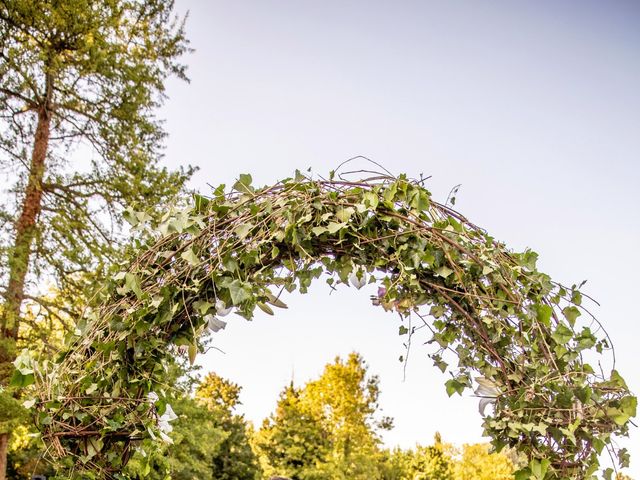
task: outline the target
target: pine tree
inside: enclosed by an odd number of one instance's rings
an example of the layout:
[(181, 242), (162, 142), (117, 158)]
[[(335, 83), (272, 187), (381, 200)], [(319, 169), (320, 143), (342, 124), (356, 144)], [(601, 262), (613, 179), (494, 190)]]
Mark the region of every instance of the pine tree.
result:
[[(185, 79), (185, 68), (178, 60), (188, 49), (182, 22), (173, 16), (173, 0), (0, 0), (0, 167), (7, 187), (0, 209), (0, 277), (3, 287), (3, 301), (0, 307), (0, 385), (5, 403), (13, 397), (7, 388), (22, 324), (22, 309), (26, 301), (38, 303), (53, 316), (60, 312), (40, 296), (39, 284), (56, 281), (60, 290), (79, 296), (97, 277), (86, 278), (85, 272), (100, 272), (106, 264), (119, 260), (124, 239), (118, 215), (126, 208), (157, 209), (182, 189), (192, 170), (170, 172), (158, 165), (164, 133), (155, 112), (164, 99), (164, 83), (169, 74)], [(7, 419), (0, 412), (0, 480), (4, 480), (9, 428)]]

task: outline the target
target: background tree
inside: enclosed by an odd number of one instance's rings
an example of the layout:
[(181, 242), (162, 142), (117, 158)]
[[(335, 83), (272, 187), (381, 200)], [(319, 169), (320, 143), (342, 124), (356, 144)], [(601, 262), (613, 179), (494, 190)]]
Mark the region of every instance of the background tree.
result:
[(198, 404), (206, 409), (212, 417), (214, 428), (224, 433), (216, 451), (209, 459), (211, 476), (207, 478), (222, 480), (255, 480), (260, 478), (260, 470), (258, 460), (249, 443), (249, 426), (243, 416), (236, 413), (236, 409), (240, 403), (239, 399), (241, 387), (236, 384), (225, 379), (214, 373), (209, 373), (197, 387), (195, 397)]
[(173, 480), (214, 479), (211, 466), (211, 459), (215, 456), (220, 454), (222, 445), (228, 434), (219, 428), (217, 416), (186, 395), (182, 395), (174, 399), (171, 404), (178, 418), (172, 424), (173, 430), (170, 434), (173, 443), (166, 445), (163, 452), (145, 456), (136, 453), (126, 468), (126, 472), (133, 478), (141, 477), (150, 480), (165, 480), (169, 478)]
[(491, 453), (489, 444), (475, 444), (471, 445), (465, 444), (462, 448), (455, 462), (453, 462), (453, 480), (511, 480), (515, 470), (514, 465), (510, 459), (504, 454), (500, 453)]
[[(81, 273), (97, 271), (98, 276), (106, 264), (119, 260), (123, 238), (117, 213), (131, 206), (147, 209), (158, 208), (182, 188), (192, 170), (169, 172), (158, 164), (164, 131), (153, 113), (163, 100), (164, 80), (172, 74), (185, 79), (184, 66), (177, 60), (187, 49), (182, 23), (173, 18), (173, 0), (107, 0), (100, 2), (88, 0), (0, 0), (0, 167), (6, 176), (7, 189), (0, 207), (0, 280), (3, 285), (3, 303), (0, 309), (0, 385), (7, 387), (22, 321), (21, 309), (25, 300), (37, 302), (55, 314), (56, 306), (43, 303), (36, 286), (38, 281), (55, 280), (61, 289), (80, 296), (95, 281)], [(4, 479), (10, 425), (3, 411), (0, 415), (0, 480)], [(11, 402), (11, 392), (4, 388), (3, 403)]]
[(322, 466), (328, 464), (331, 447), (331, 440), (329, 434), (323, 427), (318, 418), (303, 405), (300, 399), (300, 390), (291, 385), (287, 386), (281, 393), (274, 413), (264, 421), (262, 427), (252, 438), (252, 443), (259, 457), (262, 468), (267, 478), (278, 475), (299, 480), (321, 480), (331, 478), (329, 472), (322, 471)]
[(417, 446), (415, 450), (409, 455), (409, 459), (407, 477), (413, 480), (452, 480), (452, 460), (449, 454), (446, 452), (447, 446), (443, 444), (439, 433), (436, 433), (433, 445), (427, 446)]
[(267, 473), (289, 476), (295, 479), (338, 479), (371, 479), (380, 478), (380, 464), (382, 460), (378, 430), (391, 428), (391, 420), (387, 418), (376, 419), (379, 412), (378, 398), (380, 393), (378, 377), (368, 375), (366, 363), (358, 353), (351, 353), (345, 361), (338, 356), (333, 363), (326, 366), (319, 379), (309, 382), (299, 391), (291, 386), (282, 393), (275, 413), (263, 425), (256, 438), (256, 447), (267, 464)]

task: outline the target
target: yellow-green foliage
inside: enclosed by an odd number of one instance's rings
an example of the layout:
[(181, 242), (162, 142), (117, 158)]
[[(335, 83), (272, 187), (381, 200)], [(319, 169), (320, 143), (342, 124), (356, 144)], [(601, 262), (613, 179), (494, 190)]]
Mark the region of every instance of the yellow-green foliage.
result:
[(453, 457), (452, 480), (510, 480), (513, 478), (514, 466), (512, 462), (506, 455), (498, 453), (490, 453), (490, 448), (488, 444), (465, 444), (459, 452)]
[(254, 444), (266, 474), (293, 476), (302, 479), (379, 479), (379, 466), (381, 459), (380, 440), (376, 430), (381, 426), (387, 429), (391, 422), (387, 419), (376, 423), (375, 415), (378, 411), (379, 381), (377, 377), (368, 375), (366, 365), (361, 356), (352, 352), (345, 361), (339, 357), (331, 364), (327, 365), (321, 377), (299, 389), (289, 385), (282, 393), (274, 414), (266, 420), (255, 436)]

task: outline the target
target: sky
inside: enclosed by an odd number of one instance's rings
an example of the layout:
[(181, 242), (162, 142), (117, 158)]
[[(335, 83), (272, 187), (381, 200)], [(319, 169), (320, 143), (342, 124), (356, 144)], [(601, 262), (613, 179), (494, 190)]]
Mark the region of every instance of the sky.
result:
[[(455, 207), (517, 252), (528, 247), (540, 253), (539, 268), (567, 285), (587, 280), (585, 291), (601, 303), (591, 309), (604, 324), (616, 347), (617, 366), (634, 392), (640, 392), (640, 320), (638, 314), (640, 251), (640, 6), (637, 2), (545, 1), (530, 2), (484, 1), (217, 1), (176, 0), (176, 11), (190, 14), (185, 27), (195, 52), (185, 57), (192, 83), (169, 81), (166, 103), (161, 112), (168, 134), (164, 162), (171, 167), (190, 164), (200, 167), (191, 185), (206, 195), (211, 185), (232, 184), (240, 173), (252, 173), (255, 184), (270, 184), (308, 167), (322, 176), (350, 157), (363, 154), (396, 173), (433, 175), (426, 186), (443, 202), (452, 187), (461, 184)], [(293, 379), (298, 386), (320, 374), (325, 364), (352, 351), (360, 352), (380, 379), (382, 412), (395, 418), (395, 428), (383, 436), (387, 446), (429, 444), (438, 430), (446, 441), (460, 443), (482, 441), (478, 400), (469, 393), (448, 399), (443, 384), (447, 378), (426, 358), (430, 348), (415, 340), (405, 373), (397, 357), (403, 353), (397, 318), (371, 306), (366, 289), (329, 292), (320, 281), (310, 294), (286, 297), (289, 308), (269, 317), (258, 312), (253, 322), (230, 317), (228, 327), (213, 338), (215, 347), (197, 360), (205, 372), (211, 370), (242, 385), (242, 412), (257, 425), (273, 411), (280, 390)], [(640, 433), (633, 427), (630, 440), (621, 443), (633, 454), (630, 474), (640, 478)]]

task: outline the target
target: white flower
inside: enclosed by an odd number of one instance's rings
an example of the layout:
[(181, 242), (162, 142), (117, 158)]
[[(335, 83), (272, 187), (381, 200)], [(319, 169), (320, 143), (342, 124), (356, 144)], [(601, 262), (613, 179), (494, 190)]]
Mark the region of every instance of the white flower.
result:
[(483, 377), (477, 377), (476, 380), (479, 386), (475, 389), (474, 393), (481, 398), (479, 405), (479, 411), (482, 416), (485, 416), (485, 410), (487, 406), (491, 404), (495, 404), (497, 398), (501, 393), (500, 389), (494, 382)]
[(147, 394), (147, 398), (150, 403), (155, 404), (159, 399), (159, 397), (157, 393), (152, 391)]
[(232, 309), (232, 307), (227, 308), (225, 304), (222, 300), (218, 299), (215, 304), (216, 314), (217, 315), (221, 317), (223, 317), (230, 313)]
[(170, 422), (175, 420), (178, 418), (171, 406), (167, 403), (165, 411), (158, 420), (158, 426), (160, 438), (167, 443), (173, 444), (173, 440), (169, 437), (168, 433), (172, 432), (173, 428)]
[(349, 280), (352, 285), (359, 290), (360, 289), (367, 284), (366, 273), (361, 270), (357, 271), (359, 272), (352, 272), (349, 277)]
[(214, 333), (226, 327), (226, 322), (222, 321), (213, 315), (209, 314), (203, 318), (207, 321), (208, 327)]

